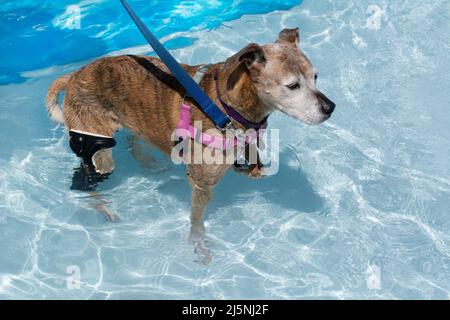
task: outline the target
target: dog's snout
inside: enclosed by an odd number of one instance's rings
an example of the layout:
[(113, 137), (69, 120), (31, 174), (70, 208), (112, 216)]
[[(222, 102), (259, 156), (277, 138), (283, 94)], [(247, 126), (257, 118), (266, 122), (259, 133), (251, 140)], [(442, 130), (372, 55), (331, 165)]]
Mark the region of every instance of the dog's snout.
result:
[(318, 92), (317, 95), (319, 101), (320, 107), (322, 112), (328, 115), (331, 115), (335, 109), (336, 106), (334, 102), (333, 102), (320, 92)]

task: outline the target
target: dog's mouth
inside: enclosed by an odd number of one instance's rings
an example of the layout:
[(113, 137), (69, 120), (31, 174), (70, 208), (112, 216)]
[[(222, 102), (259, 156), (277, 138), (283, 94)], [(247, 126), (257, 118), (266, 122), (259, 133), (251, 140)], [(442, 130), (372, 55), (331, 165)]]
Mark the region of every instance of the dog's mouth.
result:
[(331, 116), (334, 111), (336, 106), (335, 103), (328, 99), (324, 100), (319, 100), (320, 105), (319, 110), (320, 117), (314, 117), (314, 118), (311, 124), (315, 125), (320, 124), (326, 121), (331, 118)]
[(331, 117), (331, 115), (324, 114), (323, 117), (322, 121), (320, 123), (324, 122), (330, 119)]
[(326, 121), (331, 118), (332, 114), (333, 113), (326, 113), (321, 110), (321, 115), (322, 113), (323, 120), (322, 122)]
[(331, 115), (323, 114), (320, 115), (322, 116), (318, 116), (309, 118), (305, 121), (302, 121), (308, 125), (318, 125), (326, 121), (331, 118)]
[(302, 122), (307, 125), (318, 125), (328, 120), (331, 116), (331, 114), (325, 114), (319, 111), (320, 112), (315, 111), (317, 112), (309, 112), (297, 114), (287, 113), (289, 112), (282, 112), (289, 116), (294, 118)]
[(275, 104), (275, 108), (283, 113), (304, 123), (308, 125), (317, 125), (322, 123), (326, 121), (331, 118), (331, 116), (335, 110), (336, 105), (332, 101), (328, 99), (322, 94), (317, 96), (317, 99), (313, 105), (307, 106), (298, 105), (297, 107), (285, 106), (281, 104)]

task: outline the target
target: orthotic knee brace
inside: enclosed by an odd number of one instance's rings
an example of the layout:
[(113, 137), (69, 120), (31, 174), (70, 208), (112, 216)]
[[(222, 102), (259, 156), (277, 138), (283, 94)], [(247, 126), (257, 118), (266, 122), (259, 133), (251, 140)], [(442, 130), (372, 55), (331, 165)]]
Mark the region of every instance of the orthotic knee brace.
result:
[(69, 131), (70, 141), (70, 146), (72, 150), (78, 157), (82, 158), (84, 163), (88, 165), (92, 165), (92, 158), (95, 154), (97, 152), (103, 149), (111, 148), (115, 146), (116, 142), (114, 138), (110, 137), (101, 136), (85, 133), (74, 131)]

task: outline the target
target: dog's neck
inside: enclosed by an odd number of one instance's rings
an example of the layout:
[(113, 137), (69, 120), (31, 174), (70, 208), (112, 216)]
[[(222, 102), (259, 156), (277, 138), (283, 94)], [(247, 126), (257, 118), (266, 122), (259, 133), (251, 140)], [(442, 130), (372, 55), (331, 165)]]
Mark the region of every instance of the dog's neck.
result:
[[(250, 76), (245, 72), (241, 72), (236, 75), (231, 74), (225, 70), (223, 72), (219, 71), (218, 78), (218, 82), (220, 98), (226, 103), (231, 106), (249, 121), (257, 123), (262, 122), (274, 109), (264, 105), (258, 96), (256, 89), (251, 80)], [(229, 77), (236, 77), (230, 81)]]

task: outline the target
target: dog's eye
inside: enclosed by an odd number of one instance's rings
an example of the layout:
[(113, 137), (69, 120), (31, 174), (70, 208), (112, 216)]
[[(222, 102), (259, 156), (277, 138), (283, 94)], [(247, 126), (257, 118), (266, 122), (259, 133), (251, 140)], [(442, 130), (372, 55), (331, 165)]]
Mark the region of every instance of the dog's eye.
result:
[(296, 82), (289, 85), (286, 86), (291, 90), (295, 90), (300, 88), (300, 83)]

